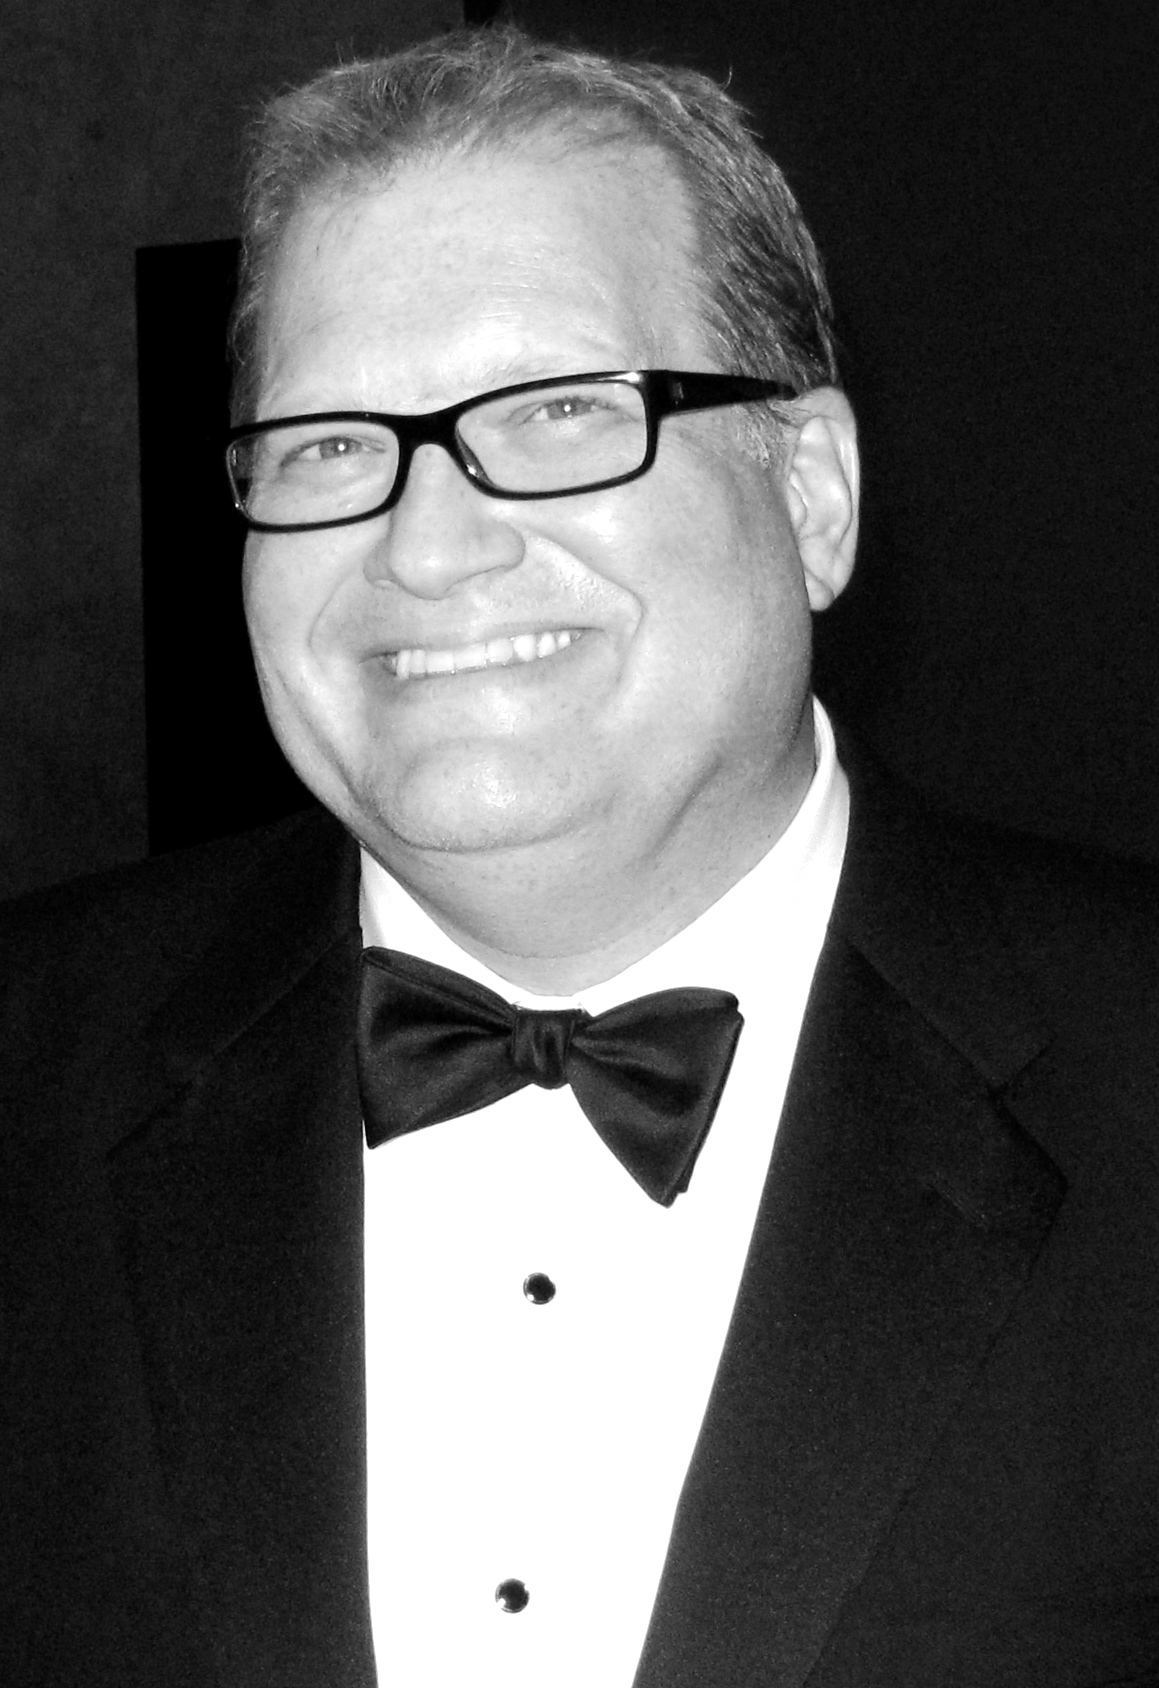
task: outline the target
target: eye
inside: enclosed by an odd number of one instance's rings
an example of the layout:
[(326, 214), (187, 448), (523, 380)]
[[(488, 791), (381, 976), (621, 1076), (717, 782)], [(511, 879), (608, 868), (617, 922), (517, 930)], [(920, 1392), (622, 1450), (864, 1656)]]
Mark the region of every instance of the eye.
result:
[(362, 449), (361, 443), (349, 437), (338, 436), (317, 442), (316, 449), (319, 457), (323, 460), (334, 459), (354, 454)]
[(384, 457), (394, 451), (393, 438), (385, 431), (332, 432), (305, 425), (258, 436), (263, 442), (254, 455), (253, 472), (261, 478), (293, 479), (359, 475), (365, 472), (377, 472)]
[(584, 419), (601, 410), (609, 408), (590, 395), (562, 394), (545, 400), (526, 413), (520, 420), (531, 423), (542, 421), (547, 422), (574, 421)]
[(558, 389), (548, 389), (526, 395), (498, 412), (493, 420), (506, 431), (547, 429), (590, 432), (623, 421), (634, 421), (640, 409), (640, 401), (633, 388), (617, 383), (601, 383)]
[(296, 443), (288, 448), (283, 457), (283, 462), (335, 462), (356, 457), (368, 452), (381, 451), (381, 443), (348, 435), (332, 435)]

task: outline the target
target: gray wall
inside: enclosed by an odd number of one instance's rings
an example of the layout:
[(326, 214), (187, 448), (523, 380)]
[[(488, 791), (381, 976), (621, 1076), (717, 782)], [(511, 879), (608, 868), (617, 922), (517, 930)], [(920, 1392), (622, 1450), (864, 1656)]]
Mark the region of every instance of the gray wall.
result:
[[(461, 0), (248, 0), (7, 0), (0, 37), (0, 504), (0, 895), (146, 854), (133, 253), (138, 246), (217, 239), (236, 234), (236, 157), (245, 117), (264, 95), (344, 56), (398, 46), (462, 21)], [(208, 676), (190, 673), (190, 708)]]

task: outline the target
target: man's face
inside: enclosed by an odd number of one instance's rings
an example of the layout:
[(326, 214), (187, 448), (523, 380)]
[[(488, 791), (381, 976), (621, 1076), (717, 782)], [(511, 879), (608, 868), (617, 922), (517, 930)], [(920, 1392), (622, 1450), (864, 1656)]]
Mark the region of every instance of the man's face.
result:
[[(554, 500), (507, 502), (480, 494), (438, 446), (419, 447), (401, 500), (390, 513), (345, 529), (250, 536), (246, 570), (247, 613), (266, 705), (281, 744), (303, 779), (373, 852), (406, 881), (446, 853), (559, 852), (578, 871), (644, 861), (679, 840), (774, 836), (797, 804), (811, 771), (811, 726), (806, 719), (809, 607), (785, 474), (746, 446), (740, 412), (718, 410), (666, 420), (654, 469), (628, 486)], [(589, 151), (570, 161), (505, 154), (407, 168), (388, 188), (305, 208), (282, 251), (267, 324), (260, 418), (341, 408), (422, 413), (512, 382), (649, 365), (694, 370), (718, 367), (698, 321), (691, 288), (689, 220), (679, 184), (654, 155)]]

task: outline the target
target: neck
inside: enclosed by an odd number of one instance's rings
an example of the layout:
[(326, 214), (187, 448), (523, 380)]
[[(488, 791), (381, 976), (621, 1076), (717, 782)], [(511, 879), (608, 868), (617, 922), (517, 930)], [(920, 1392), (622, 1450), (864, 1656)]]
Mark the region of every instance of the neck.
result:
[(811, 758), (790, 790), (745, 828), (734, 806), (713, 828), (689, 824), (662, 845), (627, 860), (603, 835), (586, 843), (570, 839), (518, 849), (407, 859), (376, 857), (452, 940), (504, 980), (537, 995), (570, 996), (610, 979), (678, 934), (756, 866), (788, 826), (807, 791), (812, 772)]

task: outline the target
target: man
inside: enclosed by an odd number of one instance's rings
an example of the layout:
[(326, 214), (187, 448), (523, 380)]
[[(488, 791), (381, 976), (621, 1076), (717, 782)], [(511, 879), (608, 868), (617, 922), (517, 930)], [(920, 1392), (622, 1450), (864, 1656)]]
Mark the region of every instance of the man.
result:
[(242, 366), (229, 472), (250, 532), (244, 592), (258, 670), (274, 731), (326, 812), (27, 903), (9, 915), (11, 1100), (4, 1132), (12, 1523), (5, 1681), (140, 1684), (434, 1684), (1011, 1684), (1152, 1681), (1159, 1652), (1156, 1407), (1155, 917), (1143, 876), (1070, 866), (1047, 849), (974, 837), (925, 815), (834, 735), (809, 693), (809, 620), (844, 588), (853, 562), (857, 504), (856, 429), (835, 378), (824, 281), (791, 196), (721, 93), (697, 77), (557, 51), (513, 33), (456, 36), (380, 64), (344, 67), (273, 106), (259, 144), (239, 326)]

